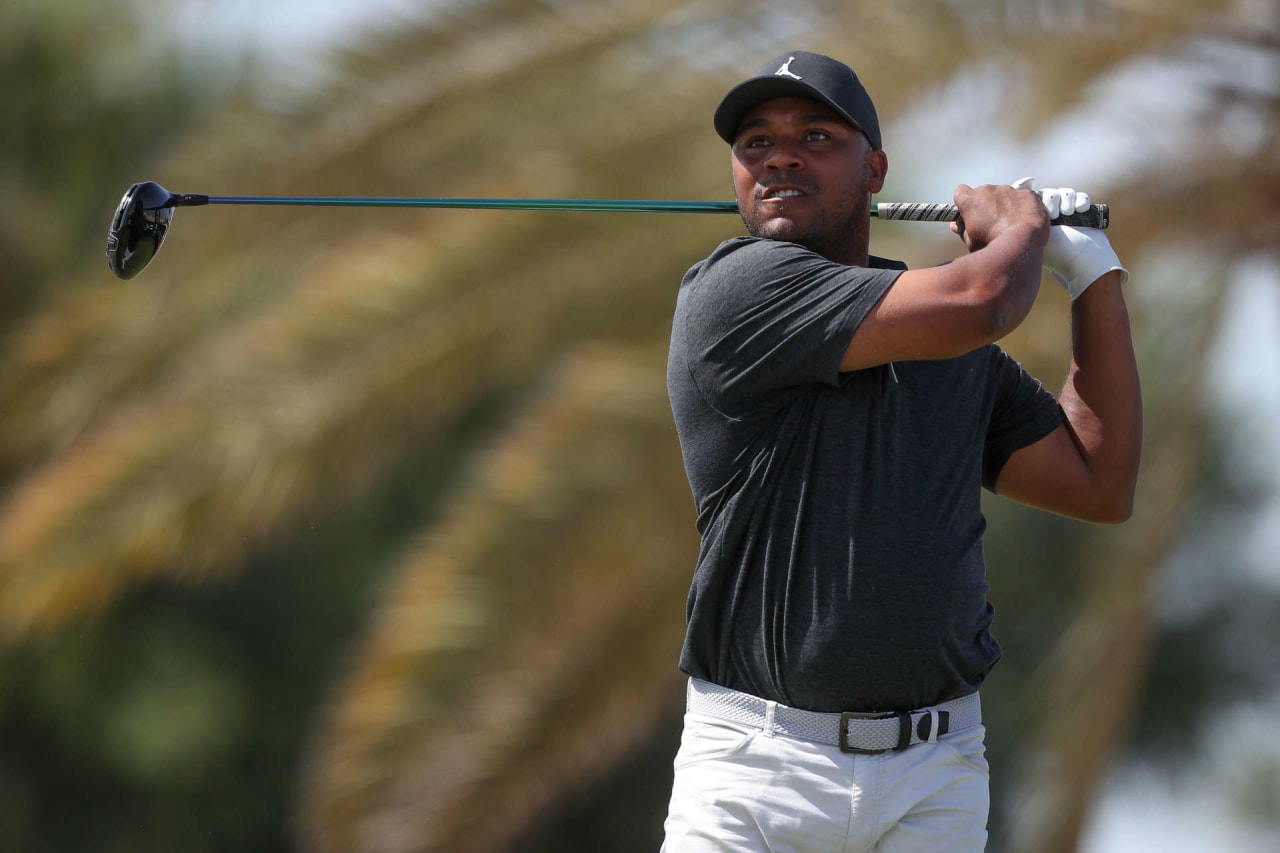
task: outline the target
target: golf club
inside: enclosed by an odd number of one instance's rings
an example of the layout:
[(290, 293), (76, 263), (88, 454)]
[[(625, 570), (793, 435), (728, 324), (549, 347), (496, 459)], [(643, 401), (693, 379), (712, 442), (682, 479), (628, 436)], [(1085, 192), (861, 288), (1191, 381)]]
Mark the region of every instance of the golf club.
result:
[[(610, 212), (738, 213), (737, 202), (724, 201), (546, 199), (347, 197), (218, 196), (171, 193), (155, 181), (134, 183), (122, 197), (109, 228), (106, 244), (106, 256), (110, 270), (121, 279), (131, 279), (149, 264), (162, 245), (177, 207), (215, 205), (337, 206), (342, 207), (404, 207), (452, 209), (511, 210), (558, 210)], [(871, 205), (871, 215), (879, 219), (919, 221), (955, 221), (958, 217), (956, 205), (928, 203), (880, 203)], [(1106, 229), (1109, 223), (1109, 210), (1106, 204), (1094, 204), (1089, 209), (1055, 219), (1052, 224)]]

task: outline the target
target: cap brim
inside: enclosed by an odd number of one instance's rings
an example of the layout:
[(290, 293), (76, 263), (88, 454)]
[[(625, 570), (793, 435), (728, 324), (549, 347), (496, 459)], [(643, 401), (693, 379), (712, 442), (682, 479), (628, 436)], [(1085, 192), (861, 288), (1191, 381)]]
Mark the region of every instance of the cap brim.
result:
[(757, 104), (770, 99), (784, 97), (801, 97), (819, 101), (827, 105), (860, 131), (864, 130), (846, 113), (815, 88), (802, 81), (782, 76), (772, 76), (751, 78), (730, 90), (715, 111), (713, 121), (716, 132), (726, 143), (733, 144), (743, 116)]

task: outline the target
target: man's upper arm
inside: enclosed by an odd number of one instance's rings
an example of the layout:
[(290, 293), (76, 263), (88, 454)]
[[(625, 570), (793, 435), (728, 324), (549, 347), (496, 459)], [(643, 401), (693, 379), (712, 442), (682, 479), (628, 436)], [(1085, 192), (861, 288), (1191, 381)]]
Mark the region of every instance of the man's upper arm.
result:
[(996, 480), (995, 491), (1002, 496), (1020, 503), (1069, 517), (1084, 520), (1098, 520), (1096, 507), (1098, 496), (1092, 486), (1088, 468), (1068, 424), (1064, 422), (1043, 438), (1013, 453), (1002, 468)]

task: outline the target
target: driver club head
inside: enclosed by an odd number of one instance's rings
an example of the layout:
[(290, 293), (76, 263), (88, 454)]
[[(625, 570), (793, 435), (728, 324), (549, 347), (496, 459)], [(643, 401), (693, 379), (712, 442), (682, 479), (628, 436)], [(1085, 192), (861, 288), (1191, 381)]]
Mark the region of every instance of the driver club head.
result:
[(108, 232), (105, 253), (110, 270), (120, 279), (131, 279), (147, 266), (162, 244), (174, 213), (174, 196), (157, 182), (148, 181), (133, 184), (122, 197)]

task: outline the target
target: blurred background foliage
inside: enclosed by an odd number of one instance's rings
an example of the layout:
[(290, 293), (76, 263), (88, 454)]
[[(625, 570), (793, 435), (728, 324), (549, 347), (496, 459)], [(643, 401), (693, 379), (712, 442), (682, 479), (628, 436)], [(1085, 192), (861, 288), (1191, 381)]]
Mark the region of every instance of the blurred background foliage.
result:
[[(250, 53), (214, 57), (172, 37), (176, 20), (201, 4), (22, 0), (0, 7), (0, 250), (6, 259), (0, 321), (0, 850), (633, 851), (657, 849), (679, 725), (682, 679), (675, 666), (696, 539), (662, 381), (670, 311), (680, 274), (741, 224), (729, 217), (217, 208), (179, 211), (165, 250), (140, 279), (116, 282), (100, 254), (115, 200), (133, 180), (154, 179), (176, 191), (234, 194), (722, 198), (730, 195), (726, 154), (708, 124), (719, 94), (766, 57), (799, 45), (849, 59), (877, 97), (893, 166), (884, 199), (935, 199), (955, 184), (1011, 180), (1024, 174), (1085, 186), (1114, 206), (1113, 242), (1134, 273), (1130, 292), (1146, 392), (1147, 448), (1136, 516), (1121, 528), (1092, 528), (990, 500), (988, 552), (1004, 660), (984, 691), (993, 776), (992, 850), (1078, 850), (1106, 804), (1150, 783), (1200, 805), (1207, 788), (1241, 839), (1280, 839), (1280, 759), (1270, 734), (1280, 700), (1275, 345), (1237, 339), (1280, 300), (1280, 23), (1270, 2), (914, 0), (906, 3), (460, 0), (434, 3), (352, 38), (305, 81)], [(1053, 285), (1006, 347), (1052, 386), (1066, 369), (1066, 302)], [(955, 255), (954, 237), (930, 226), (876, 224), (875, 250), (922, 266)]]

